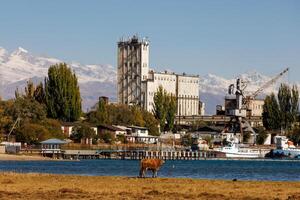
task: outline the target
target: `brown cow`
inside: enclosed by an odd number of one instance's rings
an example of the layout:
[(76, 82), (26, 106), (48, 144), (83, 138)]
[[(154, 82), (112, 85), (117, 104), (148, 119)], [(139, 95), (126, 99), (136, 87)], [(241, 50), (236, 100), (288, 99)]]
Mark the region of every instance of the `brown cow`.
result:
[(165, 161), (161, 159), (142, 159), (140, 162), (140, 177), (145, 177), (145, 173), (147, 170), (151, 170), (153, 174), (152, 177), (157, 177), (157, 172), (164, 163)]

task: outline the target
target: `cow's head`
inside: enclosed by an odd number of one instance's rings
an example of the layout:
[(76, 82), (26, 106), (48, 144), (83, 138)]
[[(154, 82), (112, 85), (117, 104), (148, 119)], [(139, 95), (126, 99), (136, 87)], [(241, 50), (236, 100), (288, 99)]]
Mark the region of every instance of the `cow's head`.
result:
[(160, 159), (160, 163), (159, 161), (160, 166), (164, 164), (166, 162), (162, 159)]

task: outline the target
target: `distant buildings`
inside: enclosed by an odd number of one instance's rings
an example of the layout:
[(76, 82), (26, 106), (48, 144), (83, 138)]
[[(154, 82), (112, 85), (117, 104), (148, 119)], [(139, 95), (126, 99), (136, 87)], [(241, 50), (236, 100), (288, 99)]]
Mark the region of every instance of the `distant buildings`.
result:
[[(148, 128), (144, 127), (132, 126), (108, 125), (95, 125), (89, 124), (85, 124), (92, 129), (98, 137), (107, 133), (109, 133), (115, 140), (119, 136), (124, 136), (126, 140), (126, 142), (133, 143), (135, 143), (154, 144), (158, 142), (158, 136), (154, 136), (150, 135), (149, 134)], [(82, 125), (78, 122), (63, 122), (61, 126), (62, 132), (69, 138), (71, 137), (74, 127)], [(82, 138), (81, 141), (82, 144), (92, 144), (92, 138)]]
[(153, 109), (153, 98), (159, 86), (162, 86), (169, 94), (173, 94), (176, 98), (177, 102), (177, 115), (186, 116), (198, 115), (201, 109), (203, 113), (203, 104), (201, 108), (199, 101), (199, 76), (191, 75), (170, 73), (166, 71), (164, 72), (156, 72), (152, 70), (149, 70), (149, 42), (145, 39), (139, 39), (136, 35), (126, 40), (122, 40), (118, 42), (118, 71), (117, 75), (118, 85), (118, 102), (124, 104), (130, 105), (133, 104), (138, 105), (151, 112)]
[[(249, 105), (247, 109), (243, 111), (246, 113), (244, 115), (248, 117), (262, 117), (263, 110), (264, 100), (258, 99), (252, 99), (249, 101)], [(226, 115), (231, 115), (232, 113), (230, 112), (236, 108), (236, 100), (234, 95), (227, 95), (225, 98), (225, 107), (223, 108), (219, 108), (219, 106), (217, 106), (217, 114), (221, 112), (222, 110), (219, 109), (224, 109)]]

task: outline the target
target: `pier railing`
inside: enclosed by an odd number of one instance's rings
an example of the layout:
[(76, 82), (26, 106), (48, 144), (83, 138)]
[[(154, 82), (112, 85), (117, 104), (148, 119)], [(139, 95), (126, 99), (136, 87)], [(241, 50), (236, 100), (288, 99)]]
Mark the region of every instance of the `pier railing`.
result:
[(146, 158), (158, 158), (168, 160), (198, 160), (208, 158), (225, 158), (225, 154), (220, 152), (212, 151), (150, 151), (134, 150), (128, 151), (130, 150), (64, 150), (63, 154), (63, 158), (68, 159), (123, 159), (138, 160)]

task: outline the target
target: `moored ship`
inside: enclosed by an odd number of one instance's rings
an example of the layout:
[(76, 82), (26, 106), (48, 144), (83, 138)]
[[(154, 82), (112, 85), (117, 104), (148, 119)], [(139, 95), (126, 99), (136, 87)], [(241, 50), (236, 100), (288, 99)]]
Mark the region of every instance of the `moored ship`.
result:
[(300, 148), (296, 148), (296, 146), (292, 143), (294, 142), (287, 140), (289, 139), (285, 137), (287, 136), (277, 136), (275, 137), (276, 149), (272, 150), (271, 156), (274, 157), (283, 157), (296, 158), (300, 158)]
[(226, 157), (229, 158), (264, 158), (265, 156), (265, 155), (270, 151), (266, 149), (250, 148), (237, 143), (232, 142), (227, 145), (223, 147), (215, 149), (213, 150), (218, 151), (224, 153), (225, 153)]

